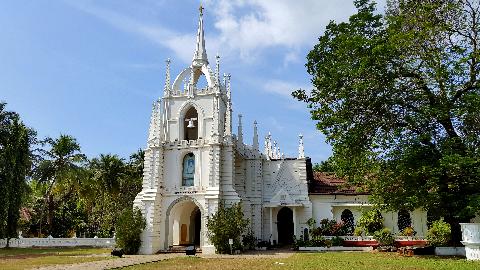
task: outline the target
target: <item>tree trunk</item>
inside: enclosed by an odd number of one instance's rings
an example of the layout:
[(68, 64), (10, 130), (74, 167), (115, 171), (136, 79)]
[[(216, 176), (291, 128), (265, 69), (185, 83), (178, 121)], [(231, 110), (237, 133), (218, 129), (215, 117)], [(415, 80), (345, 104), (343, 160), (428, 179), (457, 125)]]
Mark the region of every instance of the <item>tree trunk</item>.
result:
[(453, 246), (462, 246), (461, 242), (462, 240), (462, 235), (460, 223), (466, 223), (470, 221), (466, 219), (461, 219), (457, 217), (448, 216), (444, 219), (451, 227), (451, 237), (450, 244)]
[(53, 222), (53, 216), (54, 206), (53, 195), (50, 194), (48, 198), (48, 221), (47, 219), (49, 229), (49, 233), (50, 235), (52, 234)]

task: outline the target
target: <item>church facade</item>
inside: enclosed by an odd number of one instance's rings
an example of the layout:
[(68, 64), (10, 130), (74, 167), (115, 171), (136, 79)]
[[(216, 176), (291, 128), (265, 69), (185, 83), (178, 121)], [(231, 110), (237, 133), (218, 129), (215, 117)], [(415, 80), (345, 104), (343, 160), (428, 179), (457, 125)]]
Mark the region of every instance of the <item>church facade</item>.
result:
[[(186, 68), (171, 82), (169, 59), (167, 65), (163, 97), (154, 103), (153, 107), (145, 156), (144, 176), (142, 190), (135, 199), (134, 206), (140, 208), (148, 224), (143, 233), (140, 254), (152, 254), (179, 245), (195, 244), (201, 248), (203, 253), (215, 253), (206, 233), (206, 218), (216, 212), (220, 203), (230, 204), (241, 202), (245, 216), (250, 220), (250, 226), (257, 239), (288, 244), (293, 235), (300, 236), (307, 227), (307, 220), (313, 217), (318, 222), (324, 218), (342, 220), (346, 215), (353, 220), (359, 217), (361, 210), (369, 206), (367, 195), (341, 189), (338, 184), (326, 175), (313, 173), (310, 159), (305, 157), (302, 136), (299, 136), (298, 156), (285, 158), (269, 133), (266, 137), (261, 147), (256, 122), (252, 123), (253, 135), (252, 144), (247, 144), (243, 134), (243, 122), (240, 114), (236, 135), (232, 130), (232, 107), (230, 77), (227, 73), (220, 77), (219, 56), (215, 58), (215, 68), (211, 68), (205, 47), (203, 20), (203, 11), (201, 7), (194, 57), (190, 66)], [(426, 228), (426, 213), (419, 211), (412, 213), (413, 220), (418, 223), (415, 229), (422, 235)], [(395, 213), (385, 213), (386, 224), (390, 222), (395, 233), (395, 223), (398, 218)], [(203, 76), (207, 86), (200, 87), (199, 82)]]

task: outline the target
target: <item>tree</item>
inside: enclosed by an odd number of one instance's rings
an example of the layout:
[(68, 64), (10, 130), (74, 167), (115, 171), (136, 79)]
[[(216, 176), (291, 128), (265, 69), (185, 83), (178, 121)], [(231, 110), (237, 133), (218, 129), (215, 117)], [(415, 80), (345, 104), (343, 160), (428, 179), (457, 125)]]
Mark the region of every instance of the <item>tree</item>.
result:
[(376, 203), (391, 210), (423, 208), (443, 217), (451, 225), (455, 240), (459, 240), (459, 222), (467, 221), (480, 211), (480, 109), (479, 72), (480, 16), (479, 0), (390, 0), (385, 16), (376, 12), (374, 2), (367, 0), (356, 0), (357, 13), (351, 16), (347, 22), (339, 23), (331, 22), (317, 44), (308, 54), (306, 67), (311, 76), (314, 89), (309, 93), (303, 90), (297, 90), (292, 94), (298, 99), (306, 102), (311, 110), (312, 117), (333, 147), (337, 175), (345, 177), (351, 182), (368, 188)]
[(125, 208), (122, 212), (116, 225), (116, 241), (117, 245), (123, 249), (126, 254), (137, 254), (141, 245), (141, 240), (140, 236), (142, 232), (146, 225), (146, 222), (139, 208)]
[(105, 237), (110, 237), (113, 235), (117, 221), (123, 209), (132, 208), (135, 197), (141, 190), (142, 186), (143, 168), (143, 151), (140, 150), (131, 155), (128, 162), (116, 155), (108, 154), (102, 154), (98, 157), (91, 160), (87, 168), (88, 176), (80, 187), (80, 197), (85, 204), (85, 208), (88, 218), (85, 225), (84, 233)]
[(44, 196), (44, 206), (42, 207), (40, 221), (40, 235), (42, 228), (41, 228), (45, 209), (47, 212), (47, 218), (48, 230), (51, 235), (54, 224), (54, 213), (57, 207), (73, 195), (83, 178), (82, 166), (86, 159), (85, 155), (81, 154), (80, 146), (72, 136), (66, 135), (61, 135), (56, 139), (48, 138), (42, 143), (50, 148), (42, 151), (44, 158), (35, 170), (35, 177), (42, 183), (47, 184), (46, 192)]
[(16, 113), (4, 111), (6, 103), (0, 103), (0, 190), (2, 190), (2, 196), (0, 196), (0, 238), (7, 237), (7, 248), (9, 245), (9, 239), (17, 236), (17, 230), (20, 213), (20, 208), (27, 189), (26, 179), (31, 170), (32, 164), (32, 146), (35, 142), (35, 132), (24, 125)]
[(316, 172), (333, 173), (336, 171), (336, 167), (335, 160), (331, 157), (328, 158), (328, 159), (316, 164), (313, 166), (313, 170)]
[(242, 208), (240, 203), (236, 203), (228, 207), (221, 203), (216, 213), (207, 218), (207, 223), (208, 235), (213, 244), (218, 252), (223, 254), (226, 253), (230, 253), (229, 239), (233, 239), (233, 248), (238, 249), (242, 247), (241, 240), (240, 238), (247, 228), (249, 220), (244, 218)]

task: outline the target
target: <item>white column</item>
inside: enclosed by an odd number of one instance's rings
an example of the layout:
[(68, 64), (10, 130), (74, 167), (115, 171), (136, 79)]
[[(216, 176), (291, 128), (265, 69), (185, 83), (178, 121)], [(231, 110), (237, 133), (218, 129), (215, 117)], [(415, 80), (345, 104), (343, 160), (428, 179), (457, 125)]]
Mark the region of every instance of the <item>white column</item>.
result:
[(297, 220), (296, 209), (297, 209), (295, 206), (291, 208), (293, 208), (293, 215), (294, 231), (294, 235), (297, 236)]
[(273, 218), (272, 207), (269, 207), (269, 219), (270, 233), (273, 239)]

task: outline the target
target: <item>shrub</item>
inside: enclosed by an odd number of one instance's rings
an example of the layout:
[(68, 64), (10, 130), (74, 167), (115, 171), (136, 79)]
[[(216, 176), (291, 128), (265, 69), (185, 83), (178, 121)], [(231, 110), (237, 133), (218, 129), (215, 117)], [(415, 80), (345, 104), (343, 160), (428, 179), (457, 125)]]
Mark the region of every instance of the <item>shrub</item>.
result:
[(355, 236), (362, 236), (364, 233), (364, 229), (361, 227), (357, 226), (354, 231), (353, 234)]
[(372, 235), (377, 231), (381, 230), (383, 227), (383, 222), (384, 220), (382, 216), (378, 210), (372, 209), (373, 210), (363, 212), (358, 222), (358, 226), (362, 228), (367, 235)]
[(126, 254), (137, 254), (141, 244), (141, 240), (140, 235), (145, 228), (146, 224), (145, 220), (142, 215), (141, 211), (137, 208), (133, 209), (131, 208), (125, 208), (122, 212), (117, 222), (116, 227), (116, 242), (117, 246), (123, 249)]
[(326, 219), (322, 219), (320, 222), (319, 227), (315, 228), (315, 223), (314, 221), (307, 224), (311, 227), (310, 230), (312, 237), (317, 236), (336, 236), (345, 235), (346, 233), (346, 229), (343, 222), (338, 222), (338, 223), (334, 220)]
[(225, 207), (223, 203), (221, 203), (216, 213), (207, 218), (207, 222), (208, 236), (218, 252), (223, 254), (230, 253), (229, 239), (233, 239), (233, 249), (242, 249), (242, 245), (240, 241), (240, 237), (244, 232), (249, 222), (248, 219), (245, 219), (243, 213), (242, 208), (240, 203), (233, 204), (231, 207)]
[(245, 248), (251, 250), (255, 249), (256, 239), (254, 233), (252, 229), (249, 229), (247, 233), (242, 237), (242, 243), (244, 247)]
[(390, 230), (391, 229), (386, 228), (382, 228), (382, 229), (375, 232), (374, 235), (374, 239), (378, 242), (380, 246), (390, 246), (394, 244), (395, 240), (395, 239), (393, 235)]
[(299, 247), (303, 247), (307, 246), (307, 241), (304, 240), (304, 237), (300, 237), (298, 240), (294, 235), (293, 238), (293, 249), (295, 250), (299, 250)]
[(313, 231), (316, 227), (316, 220), (313, 218), (311, 218), (307, 220), (307, 224), (309, 228), (310, 231)]
[(431, 226), (427, 233), (427, 240), (431, 246), (446, 246), (448, 243), (450, 239), (451, 233), (451, 228), (450, 224), (447, 223), (442, 219), (434, 221)]
[(331, 239), (332, 245), (333, 246), (343, 246), (344, 241), (341, 237), (337, 236), (336, 236)]
[(321, 247), (326, 245), (325, 239), (321, 236), (317, 236), (313, 237), (308, 241), (306, 243), (307, 246), (314, 247)]

